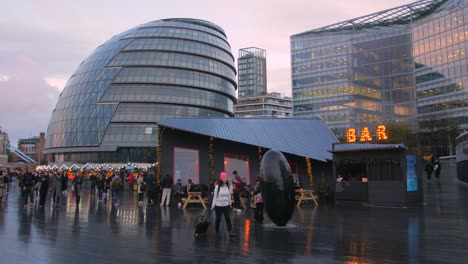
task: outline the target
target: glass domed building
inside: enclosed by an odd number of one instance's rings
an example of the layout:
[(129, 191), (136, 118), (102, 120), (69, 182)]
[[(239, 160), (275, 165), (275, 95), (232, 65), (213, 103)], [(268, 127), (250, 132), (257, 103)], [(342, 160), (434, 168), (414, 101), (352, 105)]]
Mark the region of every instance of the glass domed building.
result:
[(154, 21), (138, 26), (115, 36), (100, 46), (87, 58), (81, 63), (77, 70), (70, 78), (60, 96), (48, 127), (45, 153), (50, 162), (153, 162), (155, 149), (157, 145), (157, 124), (162, 118), (175, 116), (192, 117), (234, 117), (233, 105), (236, 99), (236, 73), (233, 56), (225, 33), (222, 28), (210, 22), (194, 19), (174, 18)]

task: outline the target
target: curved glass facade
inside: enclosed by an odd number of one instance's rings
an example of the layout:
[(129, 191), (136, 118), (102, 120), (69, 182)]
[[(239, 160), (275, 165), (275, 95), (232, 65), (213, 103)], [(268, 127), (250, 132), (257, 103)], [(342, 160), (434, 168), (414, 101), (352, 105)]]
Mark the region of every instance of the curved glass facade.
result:
[(52, 114), (47, 133), (46, 151), (49, 161), (94, 162), (155, 162), (148, 155), (157, 145), (157, 124), (162, 118), (176, 116), (209, 117), (227, 117), (234, 116), (233, 106), (235, 101), (236, 75), (233, 56), (225, 32), (218, 26), (204, 20), (176, 18), (149, 22), (117, 35), (99, 47), (87, 58), (82, 62), (65, 87)]
[(451, 0), (424, 0), (418, 2), (291, 36), (291, 49), (294, 117), (321, 116), (338, 137), (344, 137), (347, 128), (372, 127), (382, 123), (401, 122), (417, 131), (423, 132), (434, 128), (436, 121), (439, 128), (454, 125), (461, 129), (468, 129), (468, 49), (468, 10), (467, 1)]

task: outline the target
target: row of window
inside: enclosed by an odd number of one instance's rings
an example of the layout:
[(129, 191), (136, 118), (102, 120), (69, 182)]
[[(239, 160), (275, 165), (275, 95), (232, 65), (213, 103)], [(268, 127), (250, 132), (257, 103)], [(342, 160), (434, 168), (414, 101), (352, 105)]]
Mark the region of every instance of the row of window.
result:
[(177, 39), (159, 38), (147, 38), (145, 39), (134, 39), (124, 50), (128, 51), (133, 50), (163, 50), (189, 53), (196, 54), (209, 57), (218, 60), (220, 60), (233, 67), (234, 61), (232, 55), (224, 50), (208, 44), (193, 41)]
[(209, 74), (187, 70), (175, 69), (153, 68), (124, 68), (114, 80), (114, 83), (150, 83), (171, 84), (181, 86), (187, 86), (198, 87), (217, 91), (228, 95), (235, 99), (235, 86), (230, 82), (223, 78)]
[(447, 15), (443, 17), (438, 18), (431, 21), (426, 21), (422, 24), (416, 26), (413, 30), (413, 35), (415, 39), (420, 39), (432, 36), (436, 34), (445, 32), (462, 25), (465, 23), (464, 15), (462, 10), (456, 12), (452, 12)]
[(462, 90), (462, 87), (458, 84), (450, 84), (446, 85), (443, 85), (439, 87), (434, 88), (429, 90), (421, 90), (417, 92), (417, 98), (423, 98), (435, 96), (457, 92)]
[(468, 109), (468, 100), (458, 100), (454, 101), (448, 102), (443, 103), (430, 105), (419, 107), (418, 108), (418, 113), (421, 114), (427, 113), (444, 111), (444, 112), (455, 109), (459, 109), (466, 108)]
[(84, 94), (89, 93), (98, 93), (103, 92), (115, 77), (119, 73), (120, 69), (102, 69), (98, 70), (81, 73), (76, 74), (71, 77), (67, 83), (60, 97), (65, 97)]
[(198, 41), (206, 43), (217, 46), (229, 52), (230, 52), (230, 46), (225, 40), (215, 36), (208, 33), (188, 29), (172, 28), (141, 28), (132, 32), (124, 38), (137, 38), (156, 37), (163, 38), (161, 37), (170, 38), (178, 38)]
[(198, 70), (220, 75), (230, 80), (235, 81), (235, 71), (230, 67), (223, 63), (210, 59), (194, 55), (154, 51), (140, 51), (136, 52), (132, 51), (133, 52), (123, 52), (118, 54), (107, 66), (151, 66), (174, 67), (184, 68)]
[(101, 102), (156, 102), (176, 104), (185, 104), (198, 106), (202, 106), (219, 109), (223, 111), (233, 113), (233, 101), (226, 96), (213, 92), (190, 88), (169, 86), (111, 86), (102, 97)]
[(177, 22), (163, 21), (159, 20), (157, 21), (152, 21), (145, 24), (141, 27), (139, 28), (158, 27), (165, 27), (180, 28), (184, 28), (193, 29), (199, 31), (204, 31), (211, 34), (218, 36), (220, 38), (225, 39), (226, 37), (224, 34), (218, 31), (208, 27), (204, 26), (186, 23), (181, 22)]
[(90, 131), (88, 132), (75, 132), (59, 133), (51, 135), (47, 138), (52, 142), (52, 146), (58, 147), (62, 147), (85, 146), (91, 146), (98, 145), (100, 141), (100, 138), (97, 131)]
[(155, 104), (127, 104), (123, 103), (119, 105), (119, 106), (112, 119), (112, 122), (158, 122), (164, 118), (178, 116), (205, 117), (228, 117), (228, 115), (221, 113), (222, 112), (207, 109), (187, 106), (165, 105)]

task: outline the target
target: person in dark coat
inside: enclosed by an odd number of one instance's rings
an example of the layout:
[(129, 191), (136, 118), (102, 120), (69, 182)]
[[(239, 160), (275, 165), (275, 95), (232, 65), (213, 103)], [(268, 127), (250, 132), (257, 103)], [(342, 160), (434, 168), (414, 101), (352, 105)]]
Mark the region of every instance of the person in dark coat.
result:
[(146, 189), (148, 200), (148, 206), (154, 206), (156, 203), (156, 198), (155, 179), (153, 175), (154, 174), (149, 173), (145, 178), (146, 182)]
[(432, 158), (426, 162), (425, 169), (427, 176), (428, 183), (431, 183), (431, 177), (434, 170), (434, 156), (432, 156)]
[(97, 178), (95, 174), (94, 173), (89, 176), (90, 186), (90, 195), (93, 196), (95, 195), (96, 185)]
[(76, 207), (78, 207), (80, 202), (81, 197), (81, 193), (83, 181), (83, 177), (78, 173), (75, 173), (75, 176), (73, 180), (73, 189), (75, 196)]
[(34, 197), (34, 177), (27, 169), (24, 174), (21, 177), (20, 184), (20, 188), (21, 188), (24, 201), (24, 206), (27, 207), (28, 205), (28, 196), (30, 199), (30, 204), (33, 205)]
[(49, 173), (47, 172), (45, 172), (43, 176), (38, 180), (42, 183), (40, 183), (39, 192), (39, 197), (40, 197), (39, 201), (39, 205), (40, 207), (44, 207), (48, 191), (49, 191), (50, 185), (50, 180)]
[(102, 201), (103, 192), (105, 183), (104, 179), (102, 174), (99, 174), (96, 180), (96, 187), (98, 191), (98, 201)]

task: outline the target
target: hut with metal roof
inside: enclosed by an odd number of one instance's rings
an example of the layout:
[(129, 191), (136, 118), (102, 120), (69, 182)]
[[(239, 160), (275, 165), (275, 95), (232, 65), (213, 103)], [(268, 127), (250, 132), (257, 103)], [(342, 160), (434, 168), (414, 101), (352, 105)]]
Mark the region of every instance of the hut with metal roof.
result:
[(224, 171), (231, 177), (235, 169), (242, 178), (246, 178), (247, 185), (253, 185), (259, 173), (260, 162), (264, 153), (270, 149), (281, 151), (287, 158), (292, 171), (300, 181), (304, 188), (308, 188), (322, 181), (334, 183), (332, 168), (332, 155), (329, 151), (334, 143), (339, 142), (334, 135), (319, 118), (291, 118), (287, 119), (263, 118), (166, 118), (159, 123), (158, 142), (159, 146), (157, 153), (160, 175), (170, 174), (174, 180), (181, 179), (184, 185), (189, 178), (195, 183), (209, 184), (218, 178), (220, 172)]
[(423, 171), (424, 161), (421, 156), (409, 152), (404, 144), (380, 144), (358, 143), (352, 143), (350, 144), (333, 144), (332, 152), (333, 154), (333, 166), (334, 174), (337, 180), (334, 191), (336, 202), (356, 202), (375, 205), (396, 206), (406, 207), (412, 205), (421, 205), (423, 200)]

